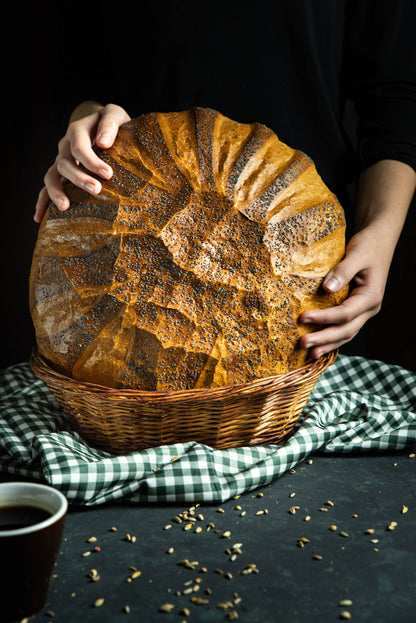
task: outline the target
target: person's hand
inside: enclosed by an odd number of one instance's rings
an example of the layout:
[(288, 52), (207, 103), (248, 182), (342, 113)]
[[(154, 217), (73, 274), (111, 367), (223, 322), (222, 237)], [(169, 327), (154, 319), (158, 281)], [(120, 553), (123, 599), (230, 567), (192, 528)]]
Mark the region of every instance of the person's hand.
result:
[(409, 207), (416, 188), (416, 174), (413, 168), (403, 162), (387, 159), (383, 159), (363, 171), (360, 178), (356, 217), (357, 232), (348, 243), (344, 259), (327, 274), (322, 285), (329, 292), (337, 292), (349, 284), (351, 293), (340, 305), (325, 309), (304, 311), (299, 318), (301, 322), (321, 325), (320, 329), (303, 336), (300, 341), (301, 347), (310, 349), (311, 357), (318, 358), (326, 353), (343, 345), (355, 337), (366, 321), (380, 310), (394, 251), (404, 225)]
[[(120, 126), (130, 120), (128, 113), (119, 106), (110, 104), (104, 107), (95, 106), (96, 110), (92, 113), (70, 122), (66, 134), (60, 141), (58, 145), (58, 154), (54, 163), (48, 170), (44, 178), (44, 186), (39, 194), (35, 210), (34, 220), (39, 223), (51, 199), (62, 212), (69, 208), (70, 202), (63, 189), (63, 183), (65, 179), (93, 194), (98, 194), (101, 190), (101, 184), (96, 178), (89, 175), (88, 171), (104, 179), (110, 179), (112, 175), (112, 169), (96, 155), (92, 148), (94, 144), (102, 148), (112, 147)], [(85, 167), (86, 171), (81, 166)]]
[(315, 323), (324, 327), (319, 330), (304, 335), (299, 343), (301, 347), (310, 349), (311, 358), (318, 358), (328, 352), (341, 346), (355, 337), (367, 320), (376, 314), (380, 310), (392, 257), (385, 249), (381, 240), (375, 234), (371, 227), (361, 231), (353, 237), (347, 247), (345, 258), (329, 272), (324, 281), (323, 286), (326, 291), (334, 293), (350, 284), (350, 294), (339, 306), (323, 309), (306, 311), (299, 317), (302, 323)]

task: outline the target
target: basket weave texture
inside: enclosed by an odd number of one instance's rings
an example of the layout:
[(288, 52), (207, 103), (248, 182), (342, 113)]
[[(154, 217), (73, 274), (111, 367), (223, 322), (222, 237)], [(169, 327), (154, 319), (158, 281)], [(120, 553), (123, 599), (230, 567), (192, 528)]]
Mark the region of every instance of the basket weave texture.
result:
[(283, 444), (290, 436), (316, 382), (325, 369), (336, 360), (337, 350), (288, 373), (239, 384), (207, 389), (164, 391), (144, 391), (128, 389), (115, 389), (77, 381), (56, 371), (34, 350), (30, 362), (34, 373), (46, 383), (57, 399), (72, 425), (92, 446), (119, 455), (161, 445), (194, 441), (220, 449), (252, 445)]

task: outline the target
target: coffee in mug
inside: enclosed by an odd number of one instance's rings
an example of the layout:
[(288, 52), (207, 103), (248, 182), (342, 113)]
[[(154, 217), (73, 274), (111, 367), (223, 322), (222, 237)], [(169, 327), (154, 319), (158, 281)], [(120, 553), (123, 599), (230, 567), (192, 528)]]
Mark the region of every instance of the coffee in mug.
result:
[(17, 621), (30, 616), (41, 610), (46, 601), (51, 573), (59, 551), (68, 504), (64, 495), (50, 486), (27, 482), (9, 482), (0, 484), (0, 563), (2, 567), (2, 597), (0, 605), (0, 622)]

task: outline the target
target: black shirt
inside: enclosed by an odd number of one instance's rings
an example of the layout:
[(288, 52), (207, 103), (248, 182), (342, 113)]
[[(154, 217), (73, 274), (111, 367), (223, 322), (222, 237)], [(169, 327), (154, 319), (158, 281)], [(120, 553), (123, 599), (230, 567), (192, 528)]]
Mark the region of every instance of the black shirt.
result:
[[(358, 171), (383, 158), (399, 159), (416, 168), (416, 48), (415, 44), (416, 4), (413, 0), (276, 0), (272, 2), (195, 2), (174, 0), (164, 3), (135, 3), (132, 10), (113, 5), (111, 15), (104, 9), (81, 15), (72, 10), (67, 14), (56, 13), (58, 37), (51, 50), (61, 80), (57, 87), (57, 113), (64, 111), (65, 124), (72, 109), (83, 100), (95, 99), (104, 104), (112, 102), (123, 106), (132, 117), (148, 112), (177, 111), (197, 105), (212, 108), (239, 122), (260, 122), (272, 128), (280, 139), (310, 155), (324, 180), (346, 206), (348, 201), (345, 189)], [(347, 135), (343, 121), (347, 99), (352, 102), (359, 121), (352, 136)]]

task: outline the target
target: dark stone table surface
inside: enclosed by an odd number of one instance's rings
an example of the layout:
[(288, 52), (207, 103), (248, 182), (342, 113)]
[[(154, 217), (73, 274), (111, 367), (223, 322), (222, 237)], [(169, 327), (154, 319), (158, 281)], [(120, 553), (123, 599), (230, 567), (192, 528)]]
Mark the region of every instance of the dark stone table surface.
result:
[[(77, 623), (182, 622), (193, 623), (235, 620), (248, 623), (308, 623), (350, 620), (355, 622), (412, 623), (416, 622), (416, 460), (413, 447), (399, 452), (344, 455), (316, 454), (271, 484), (221, 504), (202, 504), (193, 511), (191, 503), (167, 505), (160, 504), (136, 505), (126, 501), (88, 508), (71, 506), (67, 516), (63, 541), (50, 585), (47, 604), (32, 620), (36, 622)], [(190, 509), (196, 522), (186, 531), (187, 521), (178, 522), (173, 519)], [(173, 604), (171, 612), (159, 611), (163, 604)], [(255, 565), (255, 572), (242, 573), (248, 565)], [(93, 581), (89, 575), (94, 568), (100, 579)], [(231, 602), (227, 610), (217, 606), (222, 602)], [(105, 602), (98, 607), (93, 604), (103, 597)], [(185, 560), (192, 562), (189, 569), (180, 562)], [(339, 605), (344, 600), (349, 600), (349, 605)], [(142, 572), (132, 579), (135, 570)]]

